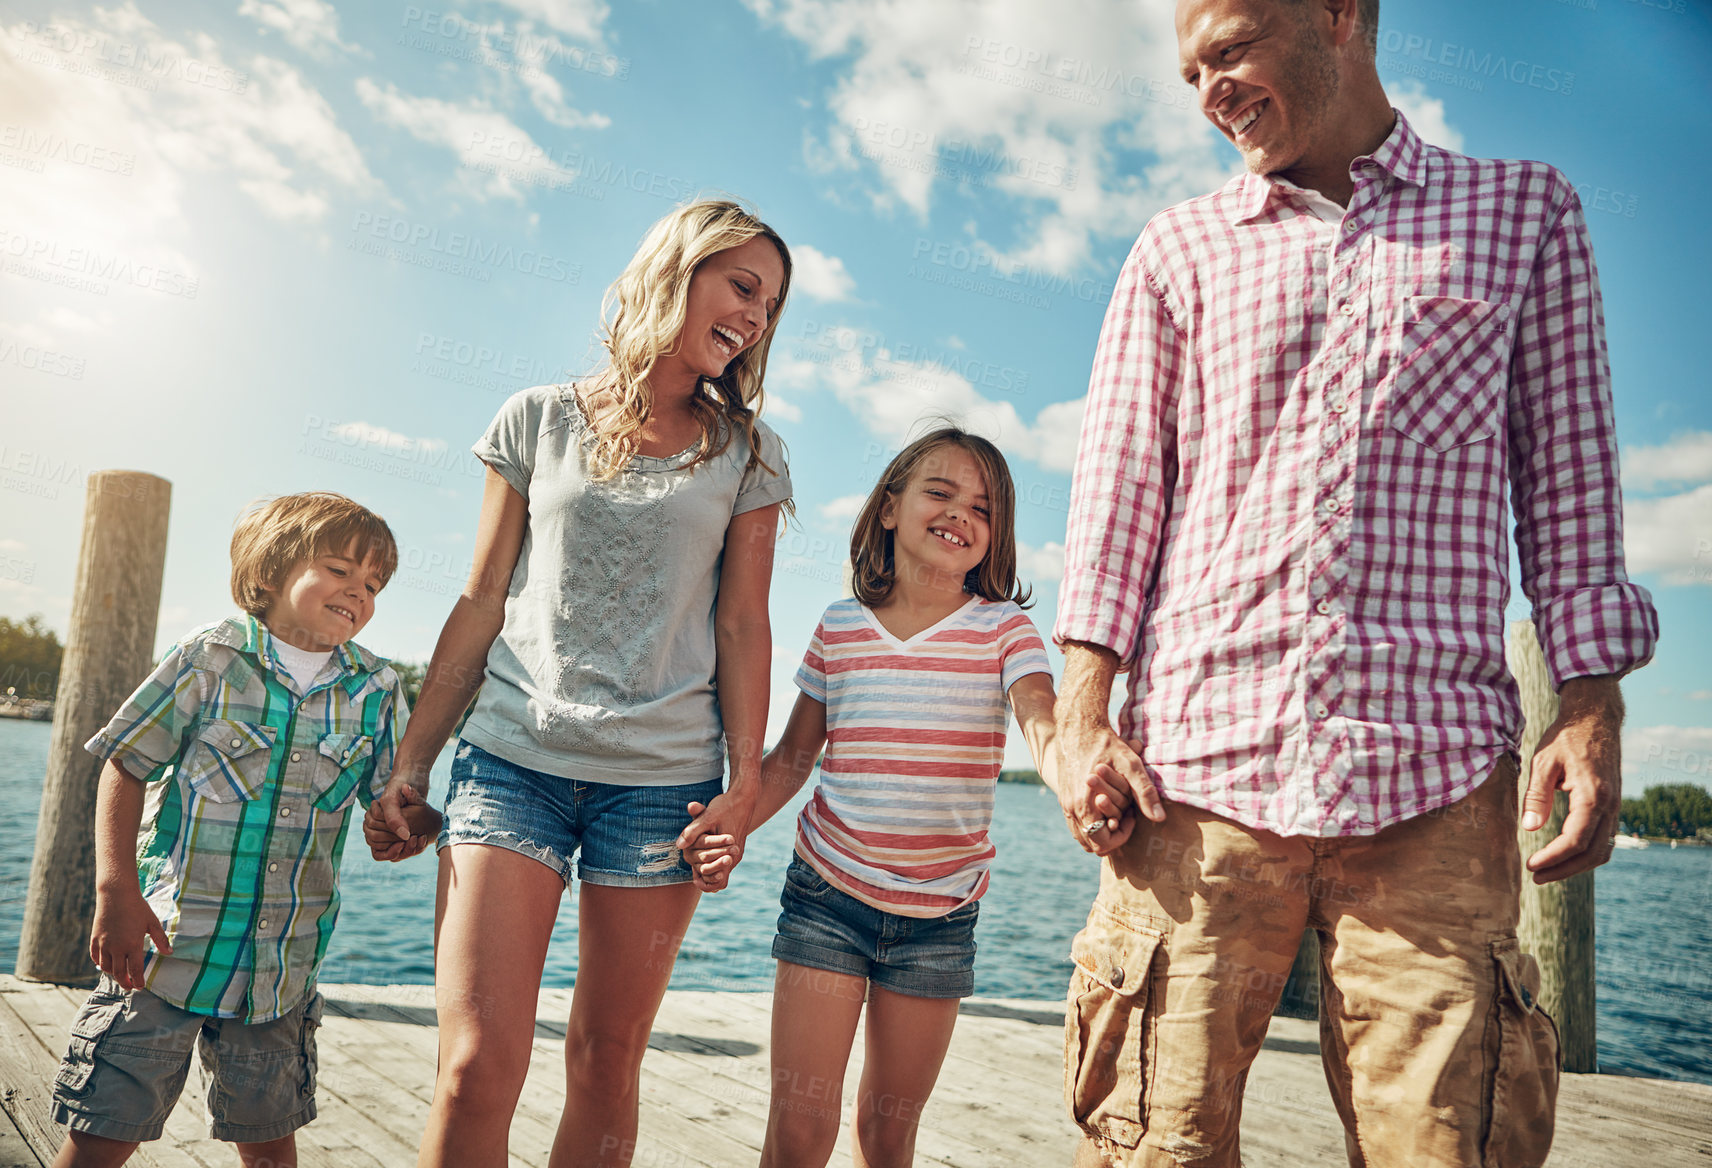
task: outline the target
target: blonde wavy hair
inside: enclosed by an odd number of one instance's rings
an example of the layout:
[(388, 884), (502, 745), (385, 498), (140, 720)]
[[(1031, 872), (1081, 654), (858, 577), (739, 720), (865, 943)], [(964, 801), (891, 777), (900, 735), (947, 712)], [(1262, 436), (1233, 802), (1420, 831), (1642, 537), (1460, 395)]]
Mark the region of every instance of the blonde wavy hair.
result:
[(1012, 600), (1023, 609), (1032, 606), (1032, 591), (1017, 578), (1015, 526), (1016, 492), (1005, 458), (994, 444), (955, 425), (944, 425), (916, 440), (894, 457), (865, 501), (851, 532), (852, 591), (862, 604), (872, 607), (884, 601), (895, 587), (894, 532), (881, 523), (886, 499), (900, 496), (916, 472), (933, 452), (949, 447), (960, 447), (974, 459), (987, 485), (990, 536), (987, 553), (981, 563), (965, 574), (964, 590), (990, 601)]
[(704, 198), (679, 207), (653, 225), (627, 266), (603, 297), (601, 342), (608, 364), (591, 379), (593, 386), (611, 395), (616, 405), (601, 411), (598, 422), (591, 423), (596, 439), (591, 455), (591, 476), (598, 482), (616, 477), (634, 455), (653, 403), (646, 379), (658, 358), (678, 352), (686, 317), (691, 280), (702, 263), (712, 256), (763, 236), (779, 251), (784, 273), (775, 307), (760, 337), (729, 364), (719, 379), (702, 378), (690, 405), (701, 427), (701, 441), (691, 466), (723, 453), (735, 432), (743, 432), (751, 450), (749, 464), (779, 473), (760, 459), (753, 424), (764, 403), (763, 378), (770, 346), (788, 294), (792, 268), (789, 250), (778, 233), (737, 202)]

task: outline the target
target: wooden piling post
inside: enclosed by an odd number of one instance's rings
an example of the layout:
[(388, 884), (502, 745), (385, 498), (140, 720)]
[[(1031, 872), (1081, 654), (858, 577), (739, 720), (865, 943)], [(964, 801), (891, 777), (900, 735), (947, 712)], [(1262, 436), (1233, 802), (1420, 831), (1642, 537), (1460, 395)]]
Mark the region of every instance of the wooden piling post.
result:
[(87, 954), (94, 907), (94, 812), (101, 762), (82, 747), (105, 723), (151, 670), (164, 566), (171, 486), (167, 480), (141, 472), (103, 471), (90, 474), (69, 629), (55, 701), (53, 726), (16, 969), (20, 978), (69, 984), (93, 982), (96, 971)]
[[(1565, 1071), (1596, 1072), (1594, 871), (1589, 871), (1562, 881), (1537, 886), (1524, 868), (1519, 936), (1522, 949), (1536, 956), (1541, 970), (1540, 1003), (1558, 1023)], [(1517, 800), (1525, 793), (1533, 754), (1545, 729), (1557, 719), (1558, 697), (1550, 682), (1543, 652), (1532, 621), (1513, 621), (1508, 636), (1509, 669), (1519, 684), (1526, 723), (1521, 746), (1521, 776)], [(1537, 832), (1517, 831), (1523, 860), (1560, 834), (1569, 800), (1560, 790), (1548, 822)]]

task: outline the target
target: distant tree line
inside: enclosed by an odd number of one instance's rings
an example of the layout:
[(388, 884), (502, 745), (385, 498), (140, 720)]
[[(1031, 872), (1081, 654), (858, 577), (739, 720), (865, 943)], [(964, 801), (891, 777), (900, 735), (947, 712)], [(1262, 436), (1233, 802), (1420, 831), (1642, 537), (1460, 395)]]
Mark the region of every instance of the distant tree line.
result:
[(1650, 787), (1637, 798), (1629, 798), (1621, 800), (1620, 817), (1624, 830), (1646, 836), (1677, 838), (1690, 838), (1703, 828), (1712, 828), (1712, 792), (1696, 784), (1674, 784)]
[(19, 622), (0, 616), (0, 698), (9, 693), (16, 698), (50, 699), (54, 697), (60, 672), (63, 648), (55, 633), (43, 626), (41, 614), (34, 614)]

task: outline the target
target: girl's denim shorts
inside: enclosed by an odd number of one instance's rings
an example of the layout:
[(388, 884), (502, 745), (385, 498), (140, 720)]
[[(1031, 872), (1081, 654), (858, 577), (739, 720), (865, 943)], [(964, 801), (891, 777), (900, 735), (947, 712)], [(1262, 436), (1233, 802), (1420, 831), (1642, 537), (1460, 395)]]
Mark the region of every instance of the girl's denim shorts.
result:
[(674, 843), (691, 819), (686, 807), (692, 801), (706, 804), (723, 791), (723, 779), (671, 786), (630, 786), (569, 779), (519, 766), (462, 740), (456, 746), (442, 830), (436, 848), (475, 842), (514, 851), (548, 865), (570, 885), (576, 855), (575, 874), (586, 883), (625, 887), (646, 887), (690, 882), (694, 876)]
[(902, 995), (929, 998), (963, 998), (974, 993), (975, 928), (980, 903), (970, 902), (941, 917), (921, 918), (904, 916), (877, 909), (832, 886), (799, 856), (794, 856), (787, 870), (772, 956), (785, 963), (866, 978), (873, 984)]

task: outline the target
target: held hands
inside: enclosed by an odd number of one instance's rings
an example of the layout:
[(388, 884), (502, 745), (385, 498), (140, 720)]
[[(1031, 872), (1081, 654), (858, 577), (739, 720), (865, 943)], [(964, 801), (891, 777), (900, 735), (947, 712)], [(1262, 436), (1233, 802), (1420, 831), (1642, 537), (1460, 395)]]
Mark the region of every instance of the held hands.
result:
[(374, 859), (394, 862), (417, 855), (438, 835), (443, 821), (441, 814), (426, 803), (426, 795), (408, 782), (395, 778), (382, 795), (371, 803), (363, 819), (363, 835)]
[(754, 807), (753, 801), (735, 800), (726, 791), (705, 805), (693, 801), (687, 805), (692, 820), (675, 841), (692, 870), (695, 886), (702, 892), (718, 892), (726, 887), (733, 869), (741, 861)]
[(1062, 727), (1055, 741), (1055, 788), (1071, 834), (1083, 849), (1101, 857), (1118, 849), (1131, 837), (1137, 825), (1137, 813), (1154, 822), (1162, 822), (1166, 816), (1160, 796), (1140, 761), (1138, 742), (1126, 742), (1108, 727), (1090, 727), (1077, 734), (1069, 727)]
[(91, 959), (98, 968), (109, 975), (127, 991), (143, 988), (147, 940), (152, 939), (159, 953), (170, 954), (172, 949), (160, 921), (136, 886), (128, 890), (110, 894), (98, 892), (90, 946)]
[(1532, 759), (1531, 774), (1523, 804), (1522, 829), (1537, 832), (1550, 819), (1557, 789), (1567, 792), (1570, 804), (1559, 835), (1525, 861), (1536, 885), (1557, 881), (1601, 865), (1611, 857), (1618, 826), (1621, 788), (1620, 739), (1624, 708), (1615, 677), (1573, 679), (1562, 686), (1559, 717), (1544, 733)]

